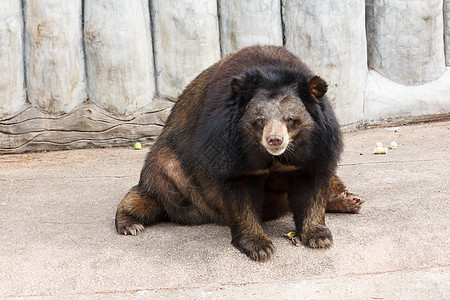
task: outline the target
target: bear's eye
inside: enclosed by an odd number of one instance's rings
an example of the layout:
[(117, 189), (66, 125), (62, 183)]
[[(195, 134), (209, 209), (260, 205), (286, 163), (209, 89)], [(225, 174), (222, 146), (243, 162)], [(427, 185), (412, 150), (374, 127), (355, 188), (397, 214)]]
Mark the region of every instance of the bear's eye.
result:
[(287, 125), (289, 125), (293, 124), (294, 120), (293, 117), (289, 116), (287, 116), (286, 118), (285, 116), (285, 121)]
[(261, 117), (259, 118), (257, 118), (254, 122), (254, 124), (260, 127), (263, 127), (265, 123), (265, 118)]

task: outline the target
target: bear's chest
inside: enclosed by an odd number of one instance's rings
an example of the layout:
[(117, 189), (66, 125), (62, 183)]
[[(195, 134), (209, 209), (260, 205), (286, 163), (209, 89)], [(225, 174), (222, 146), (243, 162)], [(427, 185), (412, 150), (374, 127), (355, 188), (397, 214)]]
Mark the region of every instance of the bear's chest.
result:
[(296, 167), (297, 166), (283, 164), (277, 160), (274, 161), (274, 162), (268, 169), (269, 172), (288, 172), (297, 170), (300, 168)]
[(248, 172), (250, 176), (251, 175), (263, 175), (271, 173), (281, 173), (295, 171), (299, 169), (298, 167), (291, 165), (287, 165), (282, 163), (277, 160), (275, 160), (268, 168), (260, 169)]

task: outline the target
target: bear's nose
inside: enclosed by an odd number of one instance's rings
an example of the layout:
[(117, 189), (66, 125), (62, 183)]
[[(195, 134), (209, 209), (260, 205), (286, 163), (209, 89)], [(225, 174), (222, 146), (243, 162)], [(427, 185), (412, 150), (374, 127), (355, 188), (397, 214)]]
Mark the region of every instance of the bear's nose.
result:
[(283, 142), (283, 137), (279, 135), (271, 135), (265, 140), (267, 140), (267, 144), (271, 146), (280, 146)]

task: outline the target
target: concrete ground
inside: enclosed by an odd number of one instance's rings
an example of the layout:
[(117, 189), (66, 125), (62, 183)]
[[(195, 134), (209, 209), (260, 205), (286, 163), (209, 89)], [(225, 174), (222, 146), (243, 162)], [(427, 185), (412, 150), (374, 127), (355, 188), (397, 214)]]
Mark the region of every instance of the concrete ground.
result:
[[(0, 298), (95, 299), (143, 298), (206, 299), (376, 299), (450, 299), (450, 233), (449, 229), (450, 171), (450, 121), (392, 128), (378, 128), (345, 133), (346, 146), (338, 173), (348, 185), (350, 191), (357, 193), (365, 200), (361, 212), (355, 215), (327, 214), (327, 223), (334, 235), (335, 246), (325, 251), (293, 246), (282, 234), (295, 228), (290, 216), (265, 224), (265, 229), (277, 249), (270, 262), (260, 263), (251, 261), (231, 246), (229, 228), (212, 224), (189, 227), (166, 223), (149, 227), (139, 236), (121, 236), (114, 231), (114, 218), (116, 206), (131, 186), (136, 184), (147, 149), (138, 151), (130, 148), (96, 149), (0, 156)], [(372, 151), (377, 141), (388, 144), (392, 141), (398, 142), (398, 148), (385, 155), (373, 155)]]

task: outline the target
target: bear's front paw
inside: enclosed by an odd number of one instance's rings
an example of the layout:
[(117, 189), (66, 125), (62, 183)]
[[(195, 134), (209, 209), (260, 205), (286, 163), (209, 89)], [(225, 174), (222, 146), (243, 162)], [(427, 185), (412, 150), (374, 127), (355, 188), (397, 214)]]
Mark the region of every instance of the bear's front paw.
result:
[(270, 259), (275, 250), (275, 249), (271, 241), (267, 238), (261, 238), (259, 239), (242, 239), (237, 241), (233, 240), (232, 244), (243, 253), (244, 253), (251, 259), (255, 261), (264, 261)]
[(331, 232), (326, 226), (322, 225), (320, 226), (316, 226), (308, 230), (303, 230), (301, 236), (301, 240), (303, 244), (309, 247), (314, 248), (327, 248), (333, 246), (333, 240)]

